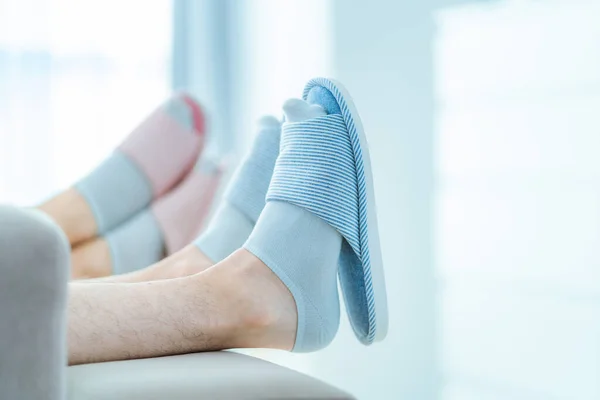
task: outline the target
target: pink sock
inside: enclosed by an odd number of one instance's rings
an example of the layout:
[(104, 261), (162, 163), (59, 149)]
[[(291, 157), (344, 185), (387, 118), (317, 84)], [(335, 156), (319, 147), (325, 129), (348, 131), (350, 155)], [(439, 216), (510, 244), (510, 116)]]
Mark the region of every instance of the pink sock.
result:
[(170, 189), (189, 172), (198, 158), (204, 144), (205, 122), (201, 108), (191, 97), (185, 94), (178, 94), (172, 98), (151, 114), (139, 127), (135, 129), (119, 147), (118, 150), (128, 156), (142, 171), (149, 181), (154, 198), (159, 197)]
[(196, 237), (198, 232), (203, 226), (212, 206), (216, 193), (219, 188), (225, 167), (215, 165), (210, 162), (201, 161), (191, 173), (173, 190), (162, 197), (152, 205), (152, 211), (162, 231), (167, 255), (174, 253), (189, 244)]

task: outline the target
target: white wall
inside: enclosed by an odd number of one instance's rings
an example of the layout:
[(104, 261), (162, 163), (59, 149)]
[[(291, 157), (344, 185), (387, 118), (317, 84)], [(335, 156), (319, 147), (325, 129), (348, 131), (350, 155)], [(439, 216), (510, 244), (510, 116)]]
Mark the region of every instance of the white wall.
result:
[(550, 1), (508, 1), (444, 9), (437, 13), (436, 72), (438, 108), (436, 138), (437, 159), (436, 226), (437, 272), (444, 286), (440, 294), (444, 399), (600, 399), (600, 230), (599, 163), (600, 133), (600, 2), (587, 0), (554, 0)]
[(254, 0), (252, 1), (230, 1), (229, 11), (231, 16), (229, 33), (231, 56), (229, 60), (231, 71), (231, 117), (233, 128), (238, 135), (237, 148), (243, 150), (251, 141), (257, 118), (263, 115), (269, 114), (279, 118), (282, 116), (281, 105), (288, 98), (301, 96), (304, 85), (312, 77), (331, 74), (331, 19), (330, 0)]

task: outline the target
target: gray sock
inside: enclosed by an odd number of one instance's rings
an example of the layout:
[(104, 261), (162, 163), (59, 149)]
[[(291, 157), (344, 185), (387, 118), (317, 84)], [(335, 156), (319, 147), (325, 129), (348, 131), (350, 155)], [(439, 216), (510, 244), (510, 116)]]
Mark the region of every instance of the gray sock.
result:
[(263, 117), (259, 122), (259, 129), (250, 152), (237, 170), (224, 195), (224, 201), (204, 232), (193, 243), (210, 259), (214, 262), (219, 262), (241, 247), (250, 234), (259, 216), (265, 205), (265, 198), (279, 151), (280, 131), (280, 123), (275, 117)]
[(309, 352), (324, 348), (332, 341), (338, 331), (340, 314), (337, 286), (337, 263), (341, 248), (342, 238), (338, 231), (313, 214), (297, 206), (285, 202), (269, 201), (244, 247), (267, 265), (288, 288), (294, 297), (298, 314), (298, 326), (293, 352)]
[(164, 257), (165, 247), (162, 233), (159, 224), (150, 209), (146, 209), (121, 225), (111, 232), (105, 237), (110, 249), (112, 264), (112, 271), (113, 275), (123, 274), (141, 269), (159, 261)]
[(0, 319), (0, 397), (4, 399), (19, 400), (41, 399), (56, 400), (64, 399), (66, 394), (65, 376), (67, 363), (66, 333), (67, 319), (67, 284), (69, 276), (69, 246), (65, 236), (53, 222), (41, 213), (0, 205)]

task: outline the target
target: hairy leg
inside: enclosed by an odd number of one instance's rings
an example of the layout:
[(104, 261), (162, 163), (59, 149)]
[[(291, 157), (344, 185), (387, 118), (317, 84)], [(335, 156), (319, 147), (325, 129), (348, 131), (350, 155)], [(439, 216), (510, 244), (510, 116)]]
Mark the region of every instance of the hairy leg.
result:
[(294, 344), (297, 320), (295, 302), (290, 292), (274, 273), (252, 254), (243, 249), (237, 251), (225, 260), (203, 272), (187, 277), (140, 283), (98, 284), (72, 283), (70, 289), (69, 312), (69, 364), (75, 364), (161, 356), (233, 348), (264, 347), (290, 350)]
[(97, 227), (93, 213), (88, 203), (80, 193), (72, 188), (61, 193), (37, 207), (39, 209), (51, 217), (60, 227), (65, 233), (71, 245), (75, 245), (93, 237), (96, 235)]

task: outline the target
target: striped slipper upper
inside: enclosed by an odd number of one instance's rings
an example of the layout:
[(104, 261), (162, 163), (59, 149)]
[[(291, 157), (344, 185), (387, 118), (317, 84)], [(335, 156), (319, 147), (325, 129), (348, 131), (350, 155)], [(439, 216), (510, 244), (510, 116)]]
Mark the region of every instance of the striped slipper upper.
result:
[(339, 277), (350, 321), (357, 338), (365, 345), (384, 338), (387, 331), (387, 312), (385, 288), (379, 245), (369, 154), (359, 117), (350, 99), (341, 85), (325, 78), (318, 78), (310, 81), (305, 88), (303, 98), (310, 103), (319, 104), (327, 111), (328, 115), (296, 123), (283, 124), (280, 153), (267, 196), (267, 201), (276, 200), (285, 201), (310, 211), (338, 230), (344, 239), (339, 260)]

